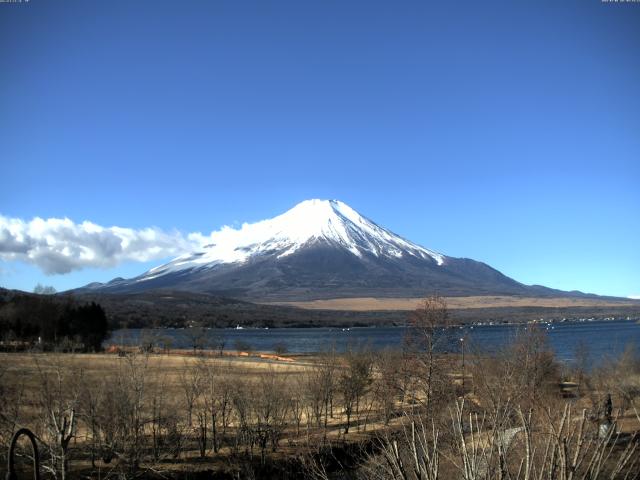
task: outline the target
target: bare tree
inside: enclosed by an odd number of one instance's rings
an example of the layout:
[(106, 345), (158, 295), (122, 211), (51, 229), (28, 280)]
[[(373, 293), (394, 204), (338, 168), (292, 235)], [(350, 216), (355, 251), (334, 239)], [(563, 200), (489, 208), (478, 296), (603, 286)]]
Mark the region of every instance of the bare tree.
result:
[[(383, 435), (378, 453), (370, 454), (364, 466), (366, 478), (385, 480), (433, 480), (441, 478), (460, 478), (464, 480), (606, 480), (637, 478), (640, 459), (638, 443), (629, 438), (621, 445), (621, 436), (610, 429), (602, 436), (595, 435), (584, 410), (577, 416), (573, 414), (569, 403), (565, 403), (557, 416), (548, 411), (537, 416), (516, 406), (517, 416), (511, 425), (505, 424), (502, 419), (486, 412), (482, 414), (470, 410), (463, 399), (450, 404), (451, 422), (448, 431), (442, 431), (432, 422), (428, 427), (421, 416), (408, 416), (399, 435)], [(448, 468), (445, 474), (442, 467), (444, 463)], [(500, 410), (504, 412), (509, 409), (503, 406)]]
[(363, 478), (375, 480), (436, 480), (440, 478), (440, 434), (433, 423), (428, 428), (419, 417), (405, 417), (401, 430), (398, 435), (391, 435), (388, 431), (383, 433), (379, 441), (377, 450), (375, 454), (369, 454), (366, 461), (363, 465)]
[(494, 354), (488, 355), (483, 352), (474, 352), (467, 364), (471, 373), (474, 393), (493, 412), (508, 404), (513, 408), (518, 405), (526, 410), (534, 406), (543, 407), (554, 398), (560, 378), (558, 366), (543, 331), (530, 326), (525, 329), (519, 329), (509, 344)]
[(151, 448), (153, 459), (158, 462), (166, 449), (173, 456), (179, 455), (180, 443), (179, 438), (172, 438), (170, 443), (166, 441), (166, 437), (169, 436), (169, 432), (176, 433), (171, 427), (176, 424), (175, 416), (175, 412), (170, 409), (169, 402), (167, 396), (167, 387), (169, 382), (165, 374), (158, 378), (154, 378), (149, 388), (149, 424)]
[(153, 329), (141, 329), (138, 339), (138, 347), (142, 353), (152, 353), (157, 345), (161, 343), (161, 338), (157, 330)]
[(11, 439), (18, 426), (22, 422), (24, 406), (25, 386), (26, 379), (22, 376), (19, 378), (13, 378), (9, 379), (8, 369), (4, 363), (0, 361), (0, 397), (3, 401), (0, 401), (0, 445), (4, 447), (1, 451), (7, 451)]
[[(289, 389), (289, 394), (290, 410), (296, 426), (296, 436), (300, 436), (300, 432), (302, 421), (305, 416), (307, 409), (305, 404), (306, 400), (305, 391), (305, 377), (302, 375), (296, 375)], [(310, 417), (307, 413), (307, 424), (309, 421)]]
[(45, 445), (48, 456), (48, 461), (43, 463), (43, 467), (55, 477), (64, 480), (68, 477), (68, 468), (70, 441), (76, 435), (76, 412), (78, 408), (78, 391), (76, 387), (82, 377), (82, 371), (73, 371), (69, 368), (64, 366), (60, 356), (53, 356), (54, 362), (50, 364), (43, 364), (38, 358), (34, 357), (39, 376), (40, 388), (40, 411), (42, 415), (43, 431), (41, 438), (46, 440)]
[(440, 393), (446, 386), (447, 380), (444, 372), (437, 360), (436, 355), (437, 349), (445, 336), (445, 330), (449, 325), (449, 316), (446, 301), (443, 297), (435, 295), (424, 299), (419, 306), (410, 316), (410, 327), (407, 334), (406, 344), (416, 362), (416, 383), (421, 386), (423, 396), (422, 400), (427, 412), (431, 412), (435, 393)]
[(289, 405), (286, 379), (271, 368), (269, 368), (260, 375), (257, 392), (258, 393), (253, 400), (253, 404), (257, 423), (256, 428), (258, 440), (261, 450), (261, 457), (263, 464), (265, 459), (265, 451), (268, 443), (271, 444), (272, 451), (276, 451), (282, 434), (287, 424), (287, 417)]
[(195, 366), (186, 358), (184, 361), (184, 368), (180, 371), (179, 382), (183, 394), (184, 406), (187, 416), (186, 424), (190, 429), (193, 425), (193, 414), (198, 398), (201, 393), (203, 379), (203, 372), (199, 367)]
[(148, 355), (128, 355), (124, 357), (118, 357), (116, 367), (105, 380), (106, 385), (99, 410), (98, 424), (104, 443), (104, 456), (107, 461), (114, 457), (119, 457), (118, 466), (122, 474), (131, 474), (138, 470), (146, 449), (147, 437), (144, 431), (150, 422), (148, 403), (149, 397), (149, 384), (151, 380), (148, 363), (149, 359)]
[(338, 363), (338, 357), (334, 349), (320, 353), (318, 360), (315, 365), (306, 372), (305, 379), (305, 384), (306, 395), (305, 404), (310, 411), (307, 416), (308, 420), (312, 417), (317, 427), (323, 427), (325, 437), (329, 418), (333, 415), (333, 400), (336, 390)]
[(207, 344), (207, 330), (201, 327), (197, 326), (192, 326), (184, 329), (184, 336), (190, 347), (193, 348), (193, 353), (197, 355), (197, 351), (205, 348)]
[(84, 375), (78, 383), (79, 387), (79, 410), (77, 416), (83, 421), (87, 428), (87, 435), (90, 435), (90, 452), (92, 468), (95, 468), (98, 454), (99, 437), (98, 424), (98, 414), (100, 402), (100, 395), (104, 393), (100, 387), (99, 383), (94, 378), (90, 378), (88, 375)]
[(285, 342), (277, 342), (273, 347), (274, 353), (278, 355), (283, 355), (287, 353), (288, 352), (288, 348)]
[(376, 375), (373, 388), (374, 397), (382, 413), (385, 425), (387, 425), (395, 413), (397, 403), (401, 400), (401, 394), (406, 387), (403, 381), (403, 356), (401, 352), (386, 349), (377, 353), (375, 363)]
[(252, 454), (255, 441), (255, 435), (253, 417), (253, 411), (251, 401), (255, 393), (254, 388), (241, 378), (234, 378), (232, 389), (231, 399), (236, 423), (236, 432), (234, 448), (236, 452), (244, 445), (246, 454)]
[(338, 383), (338, 388), (342, 396), (344, 412), (346, 417), (344, 429), (344, 433), (348, 435), (351, 422), (352, 415), (359, 412), (360, 401), (366, 392), (371, 382), (373, 361), (369, 351), (364, 350), (360, 351), (348, 350), (345, 355), (346, 366), (340, 372)]
[(210, 334), (209, 341), (210, 347), (218, 352), (218, 356), (222, 357), (224, 352), (225, 347), (227, 342), (225, 337), (221, 330), (217, 330)]

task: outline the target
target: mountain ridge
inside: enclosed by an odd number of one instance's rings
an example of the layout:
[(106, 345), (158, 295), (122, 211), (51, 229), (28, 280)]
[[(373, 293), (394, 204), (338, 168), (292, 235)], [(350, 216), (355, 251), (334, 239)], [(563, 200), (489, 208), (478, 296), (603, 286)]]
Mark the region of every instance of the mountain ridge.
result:
[(165, 288), (234, 297), (254, 301), (287, 301), (370, 296), (377, 297), (419, 297), (435, 293), (446, 296), (487, 295), (585, 296), (583, 292), (566, 292), (541, 286), (527, 286), (503, 274), (489, 265), (472, 259), (450, 257), (412, 242), (377, 224), (339, 200), (312, 200), (303, 201), (286, 212), (271, 219), (244, 225), (237, 229), (225, 227), (209, 236), (200, 250), (183, 255), (131, 279), (115, 279), (105, 284), (90, 284), (78, 290), (111, 293), (132, 293)]

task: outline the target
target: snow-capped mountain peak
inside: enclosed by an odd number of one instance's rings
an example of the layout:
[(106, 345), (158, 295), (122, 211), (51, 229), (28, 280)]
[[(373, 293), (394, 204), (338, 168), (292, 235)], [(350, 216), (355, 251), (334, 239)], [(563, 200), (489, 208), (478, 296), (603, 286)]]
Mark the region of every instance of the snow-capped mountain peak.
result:
[(193, 251), (132, 279), (117, 279), (107, 284), (90, 285), (85, 289), (92, 292), (129, 293), (157, 290), (213, 294), (253, 301), (287, 301), (359, 297), (422, 297), (430, 292), (445, 295), (501, 295), (550, 294), (544, 287), (528, 287), (508, 277), (486, 264), (466, 258), (449, 257), (415, 244), (385, 229), (340, 201), (315, 199), (302, 202), (280, 215), (270, 219), (244, 224), (240, 228), (224, 227), (208, 235), (191, 234), (188, 239), (195, 246)]
[(279, 259), (289, 256), (304, 247), (318, 242), (345, 249), (358, 257), (365, 255), (396, 258), (411, 256), (423, 259), (431, 259), (439, 265), (444, 263), (445, 256), (408, 241), (377, 225), (341, 201), (312, 199), (301, 202), (286, 212), (273, 218), (250, 224), (246, 223), (239, 228), (224, 227), (209, 236), (201, 251), (179, 257), (167, 264), (154, 268), (140, 278), (141, 282), (167, 273), (194, 268), (213, 267), (220, 264), (243, 263), (254, 257), (264, 255), (272, 255)]

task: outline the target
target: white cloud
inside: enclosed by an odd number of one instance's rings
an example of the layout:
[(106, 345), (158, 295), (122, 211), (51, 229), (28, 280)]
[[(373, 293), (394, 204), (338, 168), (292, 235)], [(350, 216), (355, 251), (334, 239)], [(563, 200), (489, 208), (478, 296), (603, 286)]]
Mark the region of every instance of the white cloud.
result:
[(640, 300), (640, 294), (636, 295), (632, 295), (628, 296), (629, 299)]
[(30, 221), (0, 216), (0, 259), (5, 261), (20, 260), (36, 265), (47, 274), (62, 274), (88, 267), (110, 268), (126, 261), (136, 261), (143, 262), (182, 254), (198, 248), (205, 237), (198, 233), (190, 234), (186, 236), (177, 231), (168, 233), (156, 228), (134, 229), (118, 227), (103, 227), (88, 221), (78, 224), (67, 218), (55, 218), (43, 219), (37, 217)]

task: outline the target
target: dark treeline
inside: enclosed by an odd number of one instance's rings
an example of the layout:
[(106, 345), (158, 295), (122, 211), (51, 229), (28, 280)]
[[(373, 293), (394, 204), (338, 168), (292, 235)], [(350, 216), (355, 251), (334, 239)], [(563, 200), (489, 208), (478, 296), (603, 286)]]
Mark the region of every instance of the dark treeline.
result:
[[(72, 295), (65, 293), (47, 297), (84, 304), (93, 302), (102, 305), (111, 329), (128, 328), (156, 328), (167, 327), (180, 328), (194, 325), (213, 328), (229, 328), (238, 325), (261, 328), (288, 327), (342, 327), (407, 325), (407, 311), (358, 311), (310, 310), (288, 306), (254, 303), (226, 297), (177, 291), (156, 290), (132, 294), (105, 294), (77, 292)], [(640, 306), (620, 306), (568, 307), (509, 307), (448, 309), (452, 322), (459, 324), (491, 321), (501, 323), (526, 322), (534, 319), (561, 320), (573, 320), (592, 317), (599, 318), (640, 318)], [(22, 295), (33, 295), (22, 292), (11, 291), (0, 288), (0, 300)]]
[(168, 327), (179, 328), (189, 326), (194, 324), (205, 327), (227, 328), (239, 325), (247, 327), (333, 327), (405, 324), (406, 320), (406, 312), (394, 312), (384, 311), (374, 312), (309, 310), (288, 306), (258, 304), (227, 297), (178, 291), (165, 291), (159, 290), (132, 294), (98, 294), (82, 293), (74, 296), (85, 301), (95, 301), (104, 307), (110, 324), (118, 328), (145, 328)]
[(43, 349), (53, 349), (91, 351), (98, 351), (109, 332), (109, 326), (104, 309), (95, 302), (85, 303), (79, 302), (71, 297), (64, 297), (21, 293), (0, 296), (0, 348), (7, 350), (25, 349), (37, 346)]

